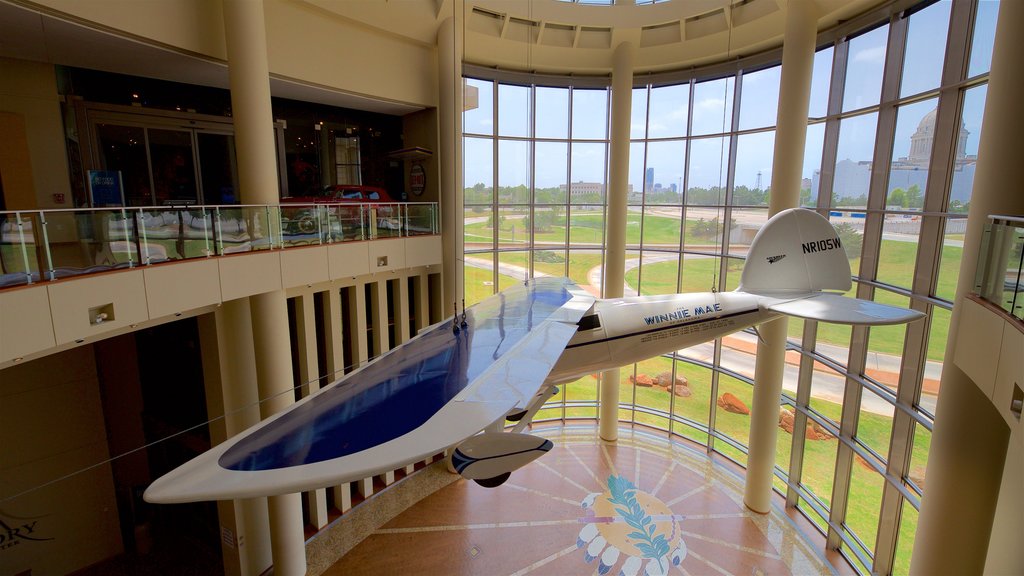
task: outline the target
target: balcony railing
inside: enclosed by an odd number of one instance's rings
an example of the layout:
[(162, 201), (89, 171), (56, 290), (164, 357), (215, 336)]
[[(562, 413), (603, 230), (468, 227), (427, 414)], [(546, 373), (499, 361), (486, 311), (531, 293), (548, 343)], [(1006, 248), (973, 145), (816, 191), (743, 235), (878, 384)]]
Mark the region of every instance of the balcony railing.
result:
[(1024, 217), (993, 215), (984, 232), (975, 282), (975, 292), (984, 299), (998, 306), (1017, 319), (1024, 320)]
[(332, 204), (306, 204), (107, 208), (0, 212), (0, 288), (30, 284), (103, 271), (230, 254), (357, 241), (439, 234), (439, 216), (437, 203), (336, 203)]

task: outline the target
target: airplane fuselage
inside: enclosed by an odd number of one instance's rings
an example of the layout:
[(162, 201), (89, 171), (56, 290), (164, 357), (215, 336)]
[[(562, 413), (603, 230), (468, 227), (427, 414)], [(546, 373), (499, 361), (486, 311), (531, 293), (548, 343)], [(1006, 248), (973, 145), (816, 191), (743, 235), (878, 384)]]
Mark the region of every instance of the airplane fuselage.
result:
[(569, 343), (547, 379), (551, 383), (567, 382), (587, 374), (618, 367), (709, 341), (777, 317), (777, 313), (759, 308), (757, 296), (735, 292), (715, 293), (709, 292), (596, 300), (592, 311), (581, 320), (579, 330)]

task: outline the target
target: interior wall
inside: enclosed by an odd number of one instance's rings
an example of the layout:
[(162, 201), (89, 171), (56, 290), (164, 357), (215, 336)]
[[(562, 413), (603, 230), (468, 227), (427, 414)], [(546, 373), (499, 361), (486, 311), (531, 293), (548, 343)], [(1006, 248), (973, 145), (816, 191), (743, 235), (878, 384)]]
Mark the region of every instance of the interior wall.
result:
[(1019, 430), (1011, 433), (999, 495), (985, 567), (985, 574), (1024, 574), (1024, 550), (1021, 546), (1021, 536), (1024, 532), (1024, 436)]
[[(0, 447), (0, 500), (110, 458), (93, 346), (86, 345), (34, 361), (29, 361), (0, 371), (0, 420), (5, 434)], [(122, 548), (111, 466), (101, 465), (47, 487), (0, 503), (0, 564), (5, 574), (17, 574), (30, 569), (35, 574), (64, 574), (120, 553)]]
[[(419, 162), (425, 170), (426, 180), (426, 186), (421, 196), (409, 195), (409, 201), (416, 202), (439, 202), (440, 174), (438, 163), (439, 147), (437, 125), (437, 108), (429, 108), (424, 110), (403, 116), (403, 133), (404, 137), (403, 146), (407, 148), (416, 147), (422, 147), (433, 152), (433, 156)], [(405, 161), (405, 180), (407, 189), (410, 185), (410, 170), (413, 162)]]
[[(34, 188), (34, 206), (20, 205), (31, 198), (20, 192), (14, 198), (17, 204), (11, 202), (12, 195), (8, 190), (8, 167), (3, 167), (5, 193), (8, 198), (7, 209), (58, 208), (69, 208), (72, 203), (63, 125), (54, 66), (49, 64), (4, 58), (0, 59), (0, 113), (12, 113), (23, 120), (28, 150), (31, 160), (31, 181)], [(0, 126), (0, 140), (17, 139), (16, 125), (3, 122)], [(63, 203), (59, 202), (58, 194), (63, 194)]]

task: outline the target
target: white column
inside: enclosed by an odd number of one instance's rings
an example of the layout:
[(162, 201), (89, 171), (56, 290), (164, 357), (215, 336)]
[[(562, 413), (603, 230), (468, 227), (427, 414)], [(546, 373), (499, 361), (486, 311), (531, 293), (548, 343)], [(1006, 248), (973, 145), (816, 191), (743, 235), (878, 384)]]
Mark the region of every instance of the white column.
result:
[[(208, 411), (211, 416), (224, 414), (224, 419), (210, 425), (212, 443), (216, 445), (259, 422), (260, 418), (249, 302), (244, 298), (225, 302), (214, 313), (200, 316), (199, 326)], [(267, 504), (265, 497), (240, 500), (222, 501), (217, 503), (220, 526), (231, 537), (221, 538), (225, 574), (247, 576), (260, 574), (272, 565)]]
[[(323, 319), (325, 344), (327, 350), (325, 372), (332, 383), (343, 375), (345, 366), (344, 355), (344, 335), (342, 312), (342, 305), (340, 291), (336, 286), (324, 293)], [(351, 508), (351, 497), (348, 483), (332, 487), (335, 507), (343, 513)]]
[[(306, 293), (296, 297), (296, 324), (299, 357), (298, 362), (301, 396), (305, 397), (318, 391), (320, 387), (319, 377), (320, 373), (317, 350), (316, 323), (315, 306), (314, 301), (315, 297), (313, 293)], [(320, 489), (308, 492), (306, 506), (310, 523), (319, 530), (328, 524), (328, 517), (325, 490)]]
[[(996, 509), (1000, 506), (999, 493), (1010, 432), (986, 394), (955, 364), (956, 338), (948, 339), (926, 474), (927, 484), (924, 492), (911, 564), (911, 574), (980, 574), (984, 572)], [(1000, 3), (976, 170), (954, 306), (948, 334), (957, 335), (965, 296), (972, 291), (984, 227), (990, 214), (1024, 215), (1024, 196), (1017, 187), (1020, 158), (1019, 143), (1024, 123), (1019, 101), (1024, 89), (1024, 75), (1020, 74), (1019, 56), (1024, 50), (1024, 2), (1006, 1)], [(1005, 550), (1006, 554), (1022, 554), (1019, 546), (1014, 550)], [(1010, 455), (1020, 455), (1020, 449), (1011, 447)]]
[(464, 247), (463, 236), (462, 145), (461, 141), (463, 98), (463, 81), (461, 74), (463, 44), (461, 20), (462, 0), (453, 0), (450, 4), (453, 8), (453, 15), (442, 22), (437, 34), (438, 52), (438, 73), (439, 101), (438, 114), (440, 141), (441, 200), (440, 205), (442, 224), (443, 266), (443, 311), (454, 302), (462, 302), (464, 269), (460, 263)]
[[(774, 158), (773, 162), (769, 216), (798, 205), (807, 123), (817, 24), (817, 10), (813, 2), (790, 1), (787, 6)], [(759, 329), (762, 340), (757, 347), (750, 425), (748, 458), (744, 500), (747, 507), (756, 512), (767, 513), (770, 509), (772, 482), (776, 453), (777, 426), (785, 362), (785, 351), (788, 320), (783, 317), (761, 325)]]
[[(279, 200), (277, 165), (270, 94), (263, 0), (223, 0), (223, 9), (237, 159), (240, 197), (243, 203), (258, 204), (277, 204)], [(292, 388), (290, 348), (285, 293), (280, 291), (251, 296), (253, 339), (256, 355), (257, 378), (261, 398), (271, 398), (261, 405), (261, 413), (265, 418), (293, 403), (295, 398), (289, 393), (277, 394)], [(296, 494), (268, 498), (275, 574), (287, 576), (304, 574), (306, 567), (300, 496)]]
[(373, 352), (374, 358), (390, 350), (389, 329), (389, 314), (387, 296), (387, 279), (381, 278), (372, 284), (370, 295), (370, 309), (373, 316)]
[[(604, 277), (604, 294), (606, 298), (619, 298), (623, 295), (627, 210), (627, 196), (629, 161), (629, 142), (634, 53), (635, 49), (632, 42), (624, 41), (617, 46), (614, 53), (611, 102), (611, 132), (610, 136), (607, 227), (607, 238)], [(599, 412), (599, 433), (602, 440), (617, 441), (619, 393), (619, 369), (604, 371), (601, 376)]]
[(410, 299), (412, 295), (409, 289), (409, 281), (408, 277), (400, 277), (395, 282), (396, 288), (393, 295), (394, 299), (394, 306), (396, 333), (396, 344), (400, 344), (406, 342), (409, 338), (411, 325), (410, 318)]

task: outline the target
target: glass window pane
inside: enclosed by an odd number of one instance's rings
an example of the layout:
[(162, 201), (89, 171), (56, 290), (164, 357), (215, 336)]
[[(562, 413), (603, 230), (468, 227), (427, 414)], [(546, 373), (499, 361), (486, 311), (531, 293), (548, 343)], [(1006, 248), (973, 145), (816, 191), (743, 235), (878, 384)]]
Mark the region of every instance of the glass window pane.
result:
[(627, 262), (627, 285), (635, 291), (639, 287), (639, 295), (670, 294), (675, 294), (678, 276), (679, 258), (677, 254), (655, 251), (643, 251), (642, 266), (636, 266), (636, 261)]
[(522, 248), (529, 243), (529, 233), (527, 217), (530, 208), (526, 205), (499, 205), (497, 212), (497, 232), (499, 249), (504, 248)]
[(880, 282), (905, 288), (912, 287), (919, 240), (920, 217), (903, 214), (893, 215), (886, 215), (883, 225), (883, 236), (880, 247), (878, 268), (876, 278)]
[(926, 471), (930, 447), (931, 437), (932, 432), (915, 421), (913, 438), (914, 440), (909, 470), (906, 477), (914, 484), (916, 490), (919, 494), (924, 491), (926, 480)]
[(966, 218), (946, 218), (945, 228), (937, 281), (934, 296), (952, 302), (954, 297), (962, 258), (963, 244), (967, 222)]
[(897, 112), (897, 121), (894, 136), (893, 151), (888, 184), (887, 207), (894, 210), (919, 210), (923, 208), (929, 165), (934, 137), (938, 99), (934, 98), (900, 107)]
[(598, 395), (598, 375), (588, 375), (577, 380), (560, 386), (564, 390), (566, 401), (566, 418), (596, 418), (597, 414), (596, 404)]
[(829, 91), (831, 79), (834, 48), (830, 46), (815, 53), (812, 74), (811, 90), (808, 115), (812, 118), (818, 118), (826, 116)]
[(851, 480), (845, 524), (865, 545), (869, 551), (874, 549), (878, 528), (884, 479), (857, 455), (855, 455), (851, 475)]
[(768, 190), (771, 186), (772, 171), (775, 137), (775, 131), (739, 135), (737, 139), (737, 152), (736, 157), (733, 196), (732, 204), (740, 206), (768, 206)]
[(605, 199), (607, 144), (601, 143), (584, 143), (572, 142), (571, 149), (570, 198), (570, 203), (603, 203)]
[(470, 108), (463, 113), (463, 132), (468, 133), (490, 135), (494, 134), (493, 103), (493, 81), (466, 78), (466, 92), (465, 105)]
[(691, 292), (707, 292), (718, 288), (717, 283), (719, 274), (718, 269), (720, 262), (718, 257), (707, 256), (698, 254), (684, 254), (682, 269), (682, 293)]
[(557, 248), (566, 246), (566, 211), (564, 206), (555, 206), (546, 207), (535, 206), (532, 217), (528, 215), (524, 220), (524, 228), (532, 228), (534, 248)]
[(897, 544), (892, 574), (910, 574), (909, 570), (912, 552), (916, 533), (919, 513), (912, 505), (905, 501), (903, 502)]
[(976, 15), (971, 47), (968, 77), (973, 77), (988, 72), (990, 68), (992, 51), (999, 6), (999, 2), (994, 0), (979, 1)]
[[(721, 434), (732, 439), (745, 446), (749, 444), (750, 412), (749, 406), (752, 402), (753, 386), (729, 376), (723, 374), (719, 376), (718, 395), (716, 402), (716, 417), (715, 428)], [(716, 451), (722, 452), (737, 461), (742, 465), (746, 465), (746, 454), (731, 446), (727, 442), (716, 441), (715, 446)]]
[(835, 209), (830, 212), (829, 220), (838, 233), (843, 247), (849, 261), (852, 273), (856, 274), (859, 270), (860, 259), (863, 247), (863, 237), (866, 213)]
[(124, 190), (125, 206), (150, 206), (154, 204), (146, 155), (144, 129), (140, 128), (107, 124), (97, 124), (95, 128), (97, 135), (98, 150), (102, 169), (110, 171), (120, 171)]
[(887, 459), (892, 430), (892, 423), (894, 411), (894, 406), (866, 388), (862, 390), (861, 407), (857, 423), (856, 438), (880, 456), (883, 460)]
[(800, 205), (806, 207), (816, 207), (818, 203), (818, 193), (820, 182), (820, 172), (824, 142), (825, 122), (808, 125), (806, 136), (800, 198)]
[(530, 136), (530, 120), (531, 116), (530, 87), (505, 84), (499, 84), (498, 101), (498, 111), (499, 135), (503, 136), (526, 137)]
[(728, 77), (720, 79), (696, 83), (694, 93), (692, 135), (717, 134), (730, 131), (732, 114), (734, 89), (734, 77)]
[(631, 98), (631, 112), (630, 139), (642, 139), (646, 137), (647, 121), (647, 106), (648, 92), (646, 87), (642, 88), (633, 88)]
[(849, 40), (849, 50), (842, 108), (844, 112), (878, 104), (880, 99), (889, 25), (886, 25)]
[(464, 200), (464, 204), (491, 204), (493, 200), (493, 140), (489, 139), (465, 137), (463, 146), (464, 160), (463, 166), (464, 172), (464, 182), (466, 186)]
[(729, 139), (724, 137), (704, 138), (691, 141), (690, 154), (688, 161), (688, 177), (685, 203), (689, 205), (723, 205), (725, 201), (724, 191), (726, 182), (729, 153)]
[(955, 161), (951, 185), (949, 212), (967, 213), (973, 189), (973, 183), (987, 92), (987, 83), (965, 91), (961, 119), (961, 124), (956, 146)]
[(534, 265), (535, 277), (547, 276), (562, 277), (567, 276), (567, 266), (568, 260), (566, 251), (563, 247), (562, 249), (537, 250), (534, 253)]
[[(599, 296), (602, 292), (601, 282), (603, 277), (602, 271), (603, 255), (602, 250), (570, 250), (568, 264), (569, 270), (569, 277), (582, 288), (586, 289), (592, 294)], [(577, 245), (574, 241), (573, 246)]]
[(535, 203), (543, 204), (565, 203), (567, 198), (568, 166), (568, 144), (564, 142), (535, 142)]
[[(711, 405), (711, 370), (681, 361), (676, 361), (676, 381), (673, 392), (676, 397), (674, 401), (673, 414), (678, 421), (673, 423), (673, 432), (701, 444), (706, 445), (708, 441), (707, 434), (699, 428), (707, 429)], [(678, 381), (681, 376), (683, 381)]]
[[(815, 365), (811, 380), (811, 390), (810, 407), (817, 413), (828, 420), (834, 426), (838, 428), (841, 417), (845, 384), (845, 376), (823, 366)], [(822, 425), (813, 423), (809, 418), (808, 422), (817, 429), (826, 430)], [(826, 350), (831, 354), (839, 354), (834, 346)], [(845, 364), (847, 355), (841, 353), (840, 363)]]
[(682, 137), (686, 135), (689, 100), (689, 84), (684, 84), (652, 88), (650, 94), (650, 114), (648, 122), (648, 138)]
[[(895, 396), (901, 367), (901, 363), (907, 324), (877, 326), (869, 328), (868, 353), (865, 369), (865, 374), (875, 381), (891, 389)], [(904, 308), (909, 308), (911, 299), (880, 288), (875, 291), (873, 300), (879, 303)]]
[(529, 203), (530, 169), (530, 143), (525, 141), (499, 140), (498, 181), (498, 195), (497, 202), (502, 203)]
[(535, 132), (536, 138), (568, 138), (568, 129), (569, 119), (568, 114), (569, 90), (564, 88), (535, 87), (536, 109)]
[(572, 94), (572, 139), (607, 139), (608, 112), (608, 93), (607, 89), (591, 90), (573, 89)]
[[(621, 377), (624, 382), (630, 385), (632, 394), (635, 398), (635, 405), (650, 408), (661, 412), (667, 415), (670, 409), (671, 396), (675, 381), (672, 371), (673, 363), (671, 359), (659, 356), (637, 363), (635, 377), (632, 370), (623, 373)], [(636, 410), (634, 417), (634, 421), (654, 427), (667, 430), (669, 425), (668, 418), (644, 413)]]
[(770, 68), (742, 75), (742, 90), (740, 106), (739, 130), (744, 130), (772, 126), (776, 125), (777, 119), (779, 91), (781, 75), (781, 65)]
[(877, 124), (877, 112), (841, 120), (836, 165), (835, 164), (831, 206), (836, 207), (866, 207), (870, 178), (870, 170), (874, 147)]
[(582, 246), (590, 246), (599, 247), (603, 245), (604, 233), (604, 211), (602, 206), (572, 206), (571, 211), (570, 234), (569, 244), (575, 247)]
[(943, 0), (912, 14), (909, 19), (900, 90), (900, 97), (907, 96), (936, 88), (940, 85), (943, 62), (941, 55), (945, 53), (946, 41), (948, 34), (951, 5), (951, 0)]
[(832, 360), (841, 366), (846, 366), (848, 362), (850, 341), (852, 328), (848, 325), (819, 322), (817, 329), (817, 336), (816, 351)]
[(498, 252), (499, 273), (499, 282), (498, 291), (503, 290), (513, 285), (523, 283), (529, 276), (529, 253), (524, 251), (518, 251), (514, 252)]
[(681, 140), (650, 142), (647, 147), (647, 162), (644, 179), (645, 204), (681, 204), (680, 192), (684, 175), (685, 159), (685, 141)]
[(930, 314), (931, 318), (927, 354), (927, 362), (922, 393), (918, 401), (918, 405), (932, 415), (934, 415), (937, 402), (941, 372), (950, 328), (951, 312), (943, 308), (932, 307)]
[[(735, 255), (746, 255), (753, 238), (768, 219), (767, 209), (733, 209), (731, 218), (729, 234), (729, 253)], [(739, 281), (739, 273), (735, 280)]]
[[(726, 278), (725, 290), (729, 291), (737, 289), (740, 283), (743, 268), (745, 261), (739, 258), (726, 258)], [(790, 324), (794, 321), (791, 317)]]
[(494, 263), (493, 265), (494, 252), (475, 254), (465, 257), (464, 268), (464, 288), (467, 307), (472, 305), (495, 293), (495, 285), (493, 279)]
[(645, 178), (645, 153), (646, 145), (642, 142), (631, 142), (630, 147), (629, 168), (627, 194), (627, 203), (633, 205), (638, 204), (642, 204), (644, 200)]
[[(643, 234), (642, 241), (644, 247), (649, 249), (670, 250), (678, 253), (682, 219), (682, 210), (677, 207), (649, 207), (643, 211)], [(631, 235), (631, 230), (627, 230), (627, 236)]]
[[(686, 213), (686, 218), (684, 233), (684, 250), (714, 253), (720, 253), (723, 228), (721, 224), (721, 219), (725, 210), (717, 208), (689, 208)], [(706, 287), (698, 291), (710, 290)]]
[(831, 503), (832, 491), (838, 442), (836, 439), (829, 441), (820, 441), (806, 442), (800, 484), (824, 503), (826, 507), (830, 507)]
[(494, 233), (492, 211), (491, 207), (477, 206), (464, 208), (464, 235), (465, 251), (493, 249)]

